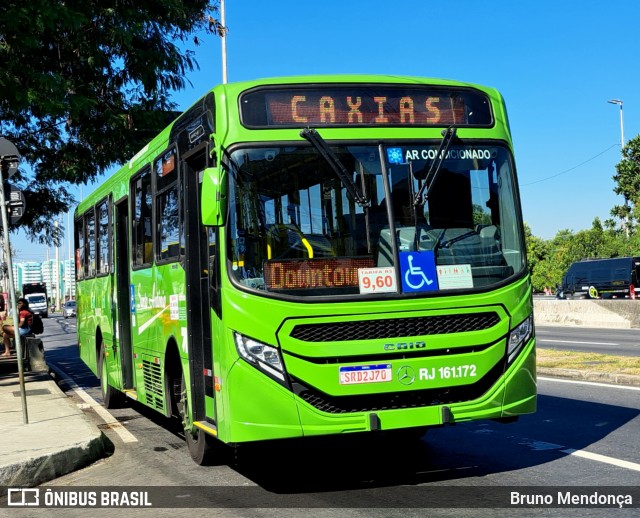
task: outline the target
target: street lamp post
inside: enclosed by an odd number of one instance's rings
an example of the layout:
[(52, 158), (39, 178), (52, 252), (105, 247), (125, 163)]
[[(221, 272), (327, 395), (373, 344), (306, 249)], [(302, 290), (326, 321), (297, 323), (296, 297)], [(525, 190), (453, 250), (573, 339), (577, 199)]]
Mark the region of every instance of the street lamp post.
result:
[(226, 39), (227, 33), (225, 15), (225, 4), (224, 0), (220, 0), (220, 22), (222, 26), (222, 32), (221, 41), (222, 49), (221, 47), (222, 55), (222, 83), (227, 84), (228, 77), (227, 72), (227, 58)]
[(613, 99), (608, 101), (608, 103), (619, 105), (620, 111), (620, 121), (621, 143), (621, 153), (625, 143), (624, 140), (624, 132), (623, 109), (623, 101), (618, 99)]
[[(620, 110), (620, 124), (621, 146), (621, 150), (622, 158), (624, 161), (624, 153), (623, 151), (625, 143), (624, 138), (624, 130), (623, 107), (623, 101), (619, 99), (612, 99), (607, 102), (618, 106)], [(630, 225), (629, 216), (627, 215), (625, 226), (625, 232), (628, 239), (630, 232)], [(629, 202), (625, 195), (625, 205), (628, 209)]]

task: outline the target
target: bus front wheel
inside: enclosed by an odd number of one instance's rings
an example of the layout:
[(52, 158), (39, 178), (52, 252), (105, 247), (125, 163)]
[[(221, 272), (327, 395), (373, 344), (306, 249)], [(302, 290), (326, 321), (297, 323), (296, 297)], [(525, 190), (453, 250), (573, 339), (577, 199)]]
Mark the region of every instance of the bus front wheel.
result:
[(184, 374), (181, 377), (178, 409), (181, 420), (189, 453), (192, 459), (199, 465), (211, 465), (214, 460), (216, 446), (215, 439), (193, 425), (188, 402), (186, 384)]
[(122, 399), (122, 394), (108, 383), (107, 365), (105, 353), (104, 343), (100, 349), (100, 384), (103, 401), (103, 406), (108, 409), (117, 408), (120, 406)]

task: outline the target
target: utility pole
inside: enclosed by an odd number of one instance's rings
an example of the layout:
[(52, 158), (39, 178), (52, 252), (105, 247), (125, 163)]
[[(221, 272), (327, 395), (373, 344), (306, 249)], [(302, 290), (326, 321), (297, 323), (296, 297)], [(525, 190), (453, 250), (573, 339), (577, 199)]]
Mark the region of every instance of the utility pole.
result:
[(61, 308), (61, 288), (60, 270), (59, 253), (59, 245), (58, 241), (59, 229), (59, 221), (56, 219), (54, 223), (55, 233), (55, 237), (56, 241), (54, 241), (55, 249), (55, 290), (56, 296), (55, 303), (56, 311), (60, 312)]
[(67, 284), (68, 286), (68, 298), (65, 300), (72, 300), (72, 288), (71, 269), (67, 267), (72, 264), (71, 260), (72, 258), (71, 249), (71, 240), (73, 237), (72, 233), (71, 220), (71, 209), (67, 213), (67, 223), (66, 234), (67, 240), (68, 254), (67, 261), (64, 262), (65, 286), (65, 295)]

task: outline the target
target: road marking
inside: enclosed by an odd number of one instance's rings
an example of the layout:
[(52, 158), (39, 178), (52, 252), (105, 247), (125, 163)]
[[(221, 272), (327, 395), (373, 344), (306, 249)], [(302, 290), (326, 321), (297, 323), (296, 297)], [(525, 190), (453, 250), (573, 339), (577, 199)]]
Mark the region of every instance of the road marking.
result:
[(622, 460), (610, 457), (581, 450), (570, 449), (560, 450), (560, 451), (567, 454), (612, 465), (636, 471), (640, 471), (640, 464)]
[[(585, 451), (568, 448), (559, 451), (575, 456), (624, 468), (636, 471), (640, 471), (640, 464), (627, 461)], [(616, 385), (576, 380), (570, 380), (542, 377), (537, 377), (540, 380), (562, 383), (587, 384), (586, 385), (625, 390), (640, 391), (640, 387), (621, 385)], [(544, 449), (537, 447), (536, 449)]]
[(628, 385), (614, 384), (609, 384), (596, 382), (592, 382), (579, 380), (570, 380), (557, 378), (553, 378), (538, 376), (537, 379), (540, 380), (561, 383), (565, 383), (584, 384), (594, 386), (601, 387), (624, 390), (640, 391), (640, 387), (632, 386)]
[[(117, 433), (121, 440), (126, 443), (138, 442), (138, 439), (130, 432), (111, 414), (101, 405), (96, 401), (92, 397), (56, 366), (49, 364), (48, 366), (61, 378), (69, 385), (70, 389), (74, 391), (92, 410), (96, 412), (110, 429)], [(88, 407), (83, 405), (84, 409)]]
[(604, 345), (619, 346), (619, 343), (604, 342), (582, 341), (560, 340), (552, 339), (537, 339), (537, 342), (561, 343), (572, 344), (583, 344), (600, 345)]
[(612, 465), (619, 467), (636, 471), (640, 471), (640, 464), (611, 457), (581, 450), (577, 450), (572, 448), (567, 448), (563, 445), (530, 439), (526, 439), (518, 444), (520, 444), (528, 447), (534, 451), (541, 451), (558, 450), (558, 451), (569, 455)]

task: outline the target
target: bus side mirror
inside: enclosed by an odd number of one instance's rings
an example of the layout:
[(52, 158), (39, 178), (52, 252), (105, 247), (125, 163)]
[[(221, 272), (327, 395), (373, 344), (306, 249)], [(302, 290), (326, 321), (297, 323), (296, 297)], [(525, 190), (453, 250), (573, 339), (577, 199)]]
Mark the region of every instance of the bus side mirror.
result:
[(206, 226), (224, 226), (227, 209), (226, 174), (219, 167), (213, 167), (204, 169), (201, 187), (201, 211), (202, 223)]

